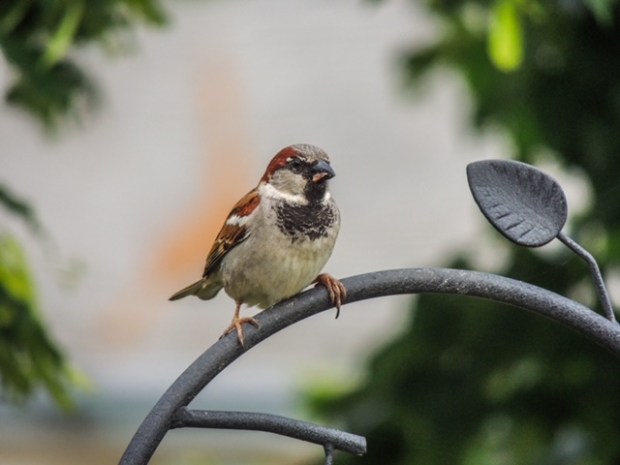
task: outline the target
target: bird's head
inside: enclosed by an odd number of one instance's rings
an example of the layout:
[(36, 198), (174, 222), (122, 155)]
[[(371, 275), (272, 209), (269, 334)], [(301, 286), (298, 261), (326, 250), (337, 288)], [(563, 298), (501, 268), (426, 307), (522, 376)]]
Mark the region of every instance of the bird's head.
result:
[(321, 149), (315, 146), (306, 144), (297, 144), (286, 147), (276, 154), (269, 164), (260, 182), (268, 184), (279, 193), (299, 199), (304, 199), (309, 202), (323, 201), (327, 194), (327, 181), (336, 175), (331, 166), (328, 155)]

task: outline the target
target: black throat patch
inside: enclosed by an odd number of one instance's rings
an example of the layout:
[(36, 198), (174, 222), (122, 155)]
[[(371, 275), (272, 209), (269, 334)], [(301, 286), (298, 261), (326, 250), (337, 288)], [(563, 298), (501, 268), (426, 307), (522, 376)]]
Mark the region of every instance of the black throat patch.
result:
[(335, 223), (337, 214), (332, 203), (323, 204), (319, 202), (310, 202), (306, 205), (294, 205), (288, 204), (281, 202), (275, 208), (278, 227), (283, 233), (290, 236), (293, 241), (306, 238), (312, 240), (327, 236), (329, 228)]

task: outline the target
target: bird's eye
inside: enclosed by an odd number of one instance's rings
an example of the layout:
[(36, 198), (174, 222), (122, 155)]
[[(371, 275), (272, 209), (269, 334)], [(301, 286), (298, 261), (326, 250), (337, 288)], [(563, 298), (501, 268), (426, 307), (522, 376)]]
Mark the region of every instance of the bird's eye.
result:
[(293, 158), (289, 163), (289, 165), (292, 171), (296, 172), (300, 172), (303, 164), (302, 161), (296, 158)]

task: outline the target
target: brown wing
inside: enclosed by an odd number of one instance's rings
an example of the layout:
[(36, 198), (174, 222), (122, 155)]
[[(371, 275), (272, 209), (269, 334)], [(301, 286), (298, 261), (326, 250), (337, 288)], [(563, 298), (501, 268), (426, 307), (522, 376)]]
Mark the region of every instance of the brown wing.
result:
[(260, 198), (255, 188), (243, 197), (236, 203), (215, 240), (207, 258), (203, 276), (206, 277), (217, 270), (222, 260), (228, 252), (245, 240), (249, 237), (249, 233), (247, 229), (247, 220), (252, 213), (258, 206), (260, 202)]

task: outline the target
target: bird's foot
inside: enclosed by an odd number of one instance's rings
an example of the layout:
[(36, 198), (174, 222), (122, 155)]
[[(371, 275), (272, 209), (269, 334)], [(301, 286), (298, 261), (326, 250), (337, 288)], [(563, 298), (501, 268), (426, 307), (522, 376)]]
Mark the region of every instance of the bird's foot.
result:
[(259, 324), (254, 318), (248, 317), (240, 318), (235, 316), (230, 324), (226, 329), (220, 338), (225, 336), (236, 330), (238, 340), (242, 347), (244, 347), (244, 335), (243, 324), (248, 323), (258, 328)]
[(340, 307), (346, 298), (347, 294), (346, 288), (339, 280), (335, 278), (331, 275), (327, 273), (323, 273), (318, 275), (314, 282), (325, 287), (329, 294), (330, 299), (337, 309), (336, 318), (338, 318), (340, 311)]

